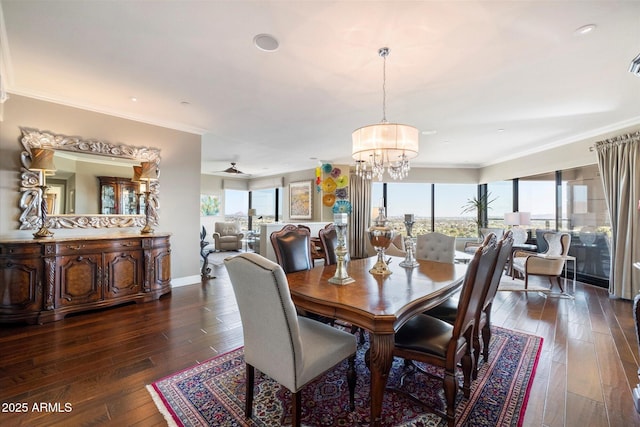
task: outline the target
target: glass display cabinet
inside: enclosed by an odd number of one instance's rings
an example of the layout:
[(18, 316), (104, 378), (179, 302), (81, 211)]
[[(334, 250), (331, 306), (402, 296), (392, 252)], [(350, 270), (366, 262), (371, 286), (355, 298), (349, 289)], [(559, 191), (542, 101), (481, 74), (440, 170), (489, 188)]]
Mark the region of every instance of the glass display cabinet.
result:
[(113, 177), (106, 177), (102, 176), (98, 177), (100, 186), (100, 214), (109, 215), (117, 215), (121, 214), (128, 215), (132, 215), (141, 214), (145, 206), (141, 206), (138, 189), (138, 185), (127, 178)]

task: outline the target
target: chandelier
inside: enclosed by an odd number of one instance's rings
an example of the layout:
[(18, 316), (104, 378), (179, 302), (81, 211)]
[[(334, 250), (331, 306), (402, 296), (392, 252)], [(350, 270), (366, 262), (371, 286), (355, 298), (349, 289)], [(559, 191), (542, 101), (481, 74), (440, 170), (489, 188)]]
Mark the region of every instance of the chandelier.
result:
[(377, 124), (365, 126), (355, 130), (352, 135), (352, 157), (356, 163), (356, 175), (370, 180), (375, 175), (381, 182), (385, 169), (393, 180), (406, 178), (410, 169), (410, 160), (418, 155), (419, 144), (418, 129), (408, 125), (387, 122), (386, 117), (386, 59), (389, 54), (389, 47), (382, 47), (378, 52), (383, 59), (383, 120)]

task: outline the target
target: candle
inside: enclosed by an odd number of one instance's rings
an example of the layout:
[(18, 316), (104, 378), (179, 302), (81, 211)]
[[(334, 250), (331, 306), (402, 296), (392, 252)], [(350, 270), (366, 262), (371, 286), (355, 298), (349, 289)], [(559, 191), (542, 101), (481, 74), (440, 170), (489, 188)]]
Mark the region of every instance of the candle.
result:
[(414, 214), (406, 214), (404, 215), (405, 219), (405, 222), (408, 222), (413, 223), (414, 221)]

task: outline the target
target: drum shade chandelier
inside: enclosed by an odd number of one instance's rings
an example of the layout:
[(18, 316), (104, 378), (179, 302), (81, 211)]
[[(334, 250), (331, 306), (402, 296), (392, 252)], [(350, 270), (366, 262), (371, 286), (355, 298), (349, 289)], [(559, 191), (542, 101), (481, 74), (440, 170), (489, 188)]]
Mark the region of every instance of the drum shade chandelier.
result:
[(354, 131), (352, 135), (352, 157), (356, 162), (356, 174), (366, 179), (376, 176), (381, 182), (385, 169), (393, 180), (406, 178), (410, 169), (410, 160), (418, 156), (419, 138), (418, 129), (412, 126), (387, 122), (386, 117), (386, 59), (389, 54), (389, 47), (382, 47), (378, 52), (383, 59), (383, 117), (380, 123), (362, 127)]

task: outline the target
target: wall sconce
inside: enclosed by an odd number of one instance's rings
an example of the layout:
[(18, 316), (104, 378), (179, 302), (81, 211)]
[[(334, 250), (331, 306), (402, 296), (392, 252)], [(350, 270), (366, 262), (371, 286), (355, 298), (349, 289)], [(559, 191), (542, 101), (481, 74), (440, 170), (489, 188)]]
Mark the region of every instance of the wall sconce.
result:
[(39, 188), (41, 227), (37, 232), (33, 234), (35, 238), (43, 238), (52, 237), (54, 233), (49, 230), (46, 225), (47, 219), (48, 208), (45, 194), (47, 189), (46, 182), (46, 176), (48, 173), (55, 172), (56, 169), (53, 161), (54, 151), (50, 149), (38, 148), (33, 148), (31, 151), (31, 155), (32, 161), (29, 170), (39, 172)]
[[(151, 228), (150, 203), (151, 181), (156, 181), (158, 178), (158, 174), (157, 165), (152, 162), (142, 162), (140, 168), (140, 173), (141, 191), (144, 184), (145, 204), (145, 226), (141, 229), (141, 233), (144, 234), (152, 233), (154, 230)], [(135, 177), (135, 166), (134, 168), (134, 179)]]

